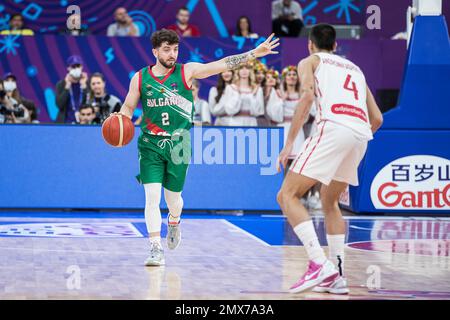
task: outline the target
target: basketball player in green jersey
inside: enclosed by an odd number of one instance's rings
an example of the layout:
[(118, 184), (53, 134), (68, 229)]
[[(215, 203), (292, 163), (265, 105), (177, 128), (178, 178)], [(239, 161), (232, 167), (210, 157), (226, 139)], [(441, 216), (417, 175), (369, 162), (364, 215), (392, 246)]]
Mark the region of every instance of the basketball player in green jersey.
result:
[(181, 241), (180, 220), (183, 204), (181, 195), (191, 154), (191, 148), (189, 130), (192, 126), (194, 109), (193, 97), (191, 87), (193, 79), (203, 79), (238, 67), (245, 64), (254, 59), (271, 54), (278, 54), (272, 50), (279, 45), (279, 39), (273, 39), (273, 34), (264, 42), (251, 51), (236, 55), (226, 57), (220, 60), (205, 64), (197, 63), (177, 64), (179, 38), (175, 32), (163, 29), (152, 34), (152, 52), (156, 59), (156, 64), (145, 67), (135, 74), (131, 80), (128, 93), (121, 109), (120, 113), (131, 118), (140, 99), (143, 109), (143, 115), (141, 123), (141, 132), (138, 142), (140, 173), (137, 177), (139, 182), (143, 184), (146, 198), (145, 211), (145, 218), (150, 240), (150, 255), (144, 263), (148, 266), (159, 266), (165, 263), (160, 234), (162, 220), (159, 206), (161, 197), (161, 185), (164, 189), (164, 196), (169, 210), (168, 223), (167, 245), (169, 249), (175, 249)]

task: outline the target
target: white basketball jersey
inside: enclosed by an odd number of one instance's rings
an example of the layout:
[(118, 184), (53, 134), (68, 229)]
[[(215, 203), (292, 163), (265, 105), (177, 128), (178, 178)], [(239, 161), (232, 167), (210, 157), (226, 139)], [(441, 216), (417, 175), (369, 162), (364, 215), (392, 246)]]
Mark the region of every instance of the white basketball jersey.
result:
[(369, 120), (366, 99), (366, 83), (364, 75), (358, 66), (348, 60), (333, 54), (325, 53), (314, 53), (320, 58), (320, 62), (314, 74), (315, 78), (317, 114), (316, 119), (317, 123), (326, 120), (345, 126), (353, 130), (356, 135), (364, 139), (371, 140), (373, 137)]

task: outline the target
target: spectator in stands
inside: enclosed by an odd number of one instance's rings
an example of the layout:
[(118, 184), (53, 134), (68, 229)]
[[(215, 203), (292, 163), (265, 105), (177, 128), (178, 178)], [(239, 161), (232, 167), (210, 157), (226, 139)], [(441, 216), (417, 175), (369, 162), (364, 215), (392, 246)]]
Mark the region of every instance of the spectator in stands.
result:
[(176, 17), (176, 23), (167, 27), (167, 29), (175, 31), (179, 36), (184, 37), (196, 37), (200, 36), (200, 32), (198, 27), (192, 24), (189, 24), (190, 14), (189, 10), (185, 7), (181, 7), (178, 11)]
[(90, 34), (86, 25), (82, 25), (81, 22), (81, 18), (80, 14), (73, 13), (68, 19), (68, 24), (66, 24), (66, 28), (61, 31), (60, 34), (62, 35), (81, 36), (88, 35)]
[(29, 109), (29, 114), (30, 112), (29, 117), (30, 123), (40, 123), (40, 121), (38, 119), (38, 114), (37, 109)]
[(264, 101), (267, 102), (272, 94), (276, 94), (277, 96), (281, 98), (282, 97), (280, 89), (280, 85), (279, 72), (273, 68), (269, 68), (265, 73), (265, 77), (263, 82), (262, 85), (264, 92)]
[(225, 110), (227, 116), (221, 117), (222, 125), (233, 126), (257, 126), (257, 117), (264, 114), (264, 104), (262, 88), (256, 85), (254, 72), (253, 70), (254, 66), (252, 62), (239, 67), (235, 72), (233, 82), (232, 84), (226, 87), (227, 100), (224, 106)]
[(96, 113), (94, 107), (88, 104), (82, 104), (79, 110), (79, 121), (78, 123), (83, 125), (86, 124), (93, 124), (95, 123)]
[[(300, 81), (296, 66), (288, 66), (282, 70), (282, 90), (281, 94), (282, 98), (282, 104), (278, 99), (273, 96), (273, 100), (267, 105), (267, 113), (270, 119), (284, 128), (285, 133), (289, 131), (293, 115), (300, 99)], [(314, 120), (316, 109), (315, 104), (313, 104), (310, 111), (310, 119), (305, 121), (304, 125), (300, 130), (298, 135), (294, 143), (294, 147), (288, 163), (288, 167), (290, 166), (293, 160), (299, 152), (305, 140), (305, 131), (308, 121)], [(321, 203), (317, 186), (316, 186), (301, 199), (303, 204), (311, 209), (316, 210), (321, 208)], [(310, 136), (314, 134), (314, 128), (311, 130), (307, 130)]]
[(117, 97), (111, 94), (108, 94), (105, 89), (106, 83), (103, 74), (97, 72), (92, 74), (89, 80), (89, 89), (87, 95), (87, 103), (94, 107), (96, 116), (96, 123), (102, 123), (112, 112), (119, 112), (122, 105), (121, 100)]
[(255, 80), (257, 85), (262, 86), (262, 84), (265, 78), (265, 74), (267, 70), (267, 66), (259, 60), (255, 60), (254, 68), (255, 76)]
[(23, 123), (31, 123), (35, 118), (37, 113), (35, 103), (32, 101), (22, 96), (17, 85), (17, 78), (12, 72), (5, 74), (3, 81), (3, 85), (5, 90), (8, 97), (13, 98), (16, 103), (23, 106), (27, 109), (22, 118), (19, 117), (18, 122)]
[(0, 123), (29, 123), (29, 111), (20, 103), (16, 100), (10, 95), (9, 96), (7, 91), (4, 86), (4, 82), (0, 80)]
[(273, 111), (277, 109), (278, 115), (283, 108), (283, 103), (284, 103), (282, 94), (280, 89), (280, 85), (279, 72), (273, 69), (269, 69), (266, 73), (265, 79), (264, 79), (263, 83), (265, 110), (266, 111), (265, 115), (268, 120), (270, 125), (277, 125), (278, 122), (273, 121), (274, 116), (273, 115)]
[(235, 36), (249, 38), (255, 39), (258, 38), (258, 34), (252, 32), (251, 23), (248, 17), (246, 16), (242, 16), (238, 19), (236, 27)]
[[(256, 84), (263, 89), (263, 93), (264, 91), (264, 84), (267, 70), (268, 70), (267, 66), (259, 60), (255, 60), (254, 68)], [(261, 115), (257, 117), (257, 120), (258, 126), (269, 126), (270, 122), (266, 116), (266, 112), (265, 110), (266, 106), (264, 104), (264, 114)]]
[(284, 36), (289, 37), (298, 37), (304, 25), (301, 6), (298, 2), (290, 0), (277, 0), (272, 3), (272, 29), (276, 36), (280, 37)]
[(4, 81), (0, 80), (0, 124), (2, 124), (6, 122), (6, 116), (7, 111), (12, 107), (9, 105), (9, 101), (7, 101), (6, 93), (3, 86), (3, 82)]
[(258, 126), (257, 117), (264, 115), (264, 104), (263, 91), (261, 87), (257, 85), (254, 70), (254, 63), (250, 63), (240, 67), (235, 74), (234, 81), (231, 87), (239, 92), (239, 101), (237, 109), (238, 111), (233, 117), (232, 125), (245, 126)]
[(28, 36), (32, 36), (34, 35), (34, 31), (25, 27), (24, 21), (24, 17), (20, 14), (14, 14), (10, 16), (9, 25), (9, 29), (4, 30), (0, 31), (0, 35), (17, 35)]
[(132, 19), (128, 14), (126, 8), (120, 7), (115, 10), (114, 17), (116, 22), (108, 26), (107, 32), (107, 36), (139, 36), (140, 34), (138, 26), (134, 23)]
[(210, 110), (209, 109), (208, 102), (200, 98), (199, 95), (200, 86), (201, 86), (199, 81), (194, 79), (192, 82), (192, 91), (194, 99), (194, 123), (196, 124), (203, 125), (209, 125), (212, 123), (211, 118)]
[(6, 95), (6, 93), (3, 86), (3, 82), (4, 81), (0, 80), (0, 124), (2, 124), (6, 122), (7, 113), (11, 108), (11, 106)]
[(64, 123), (74, 123), (79, 122), (78, 115), (79, 117), (79, 107), (85, 103), (87, 94), (87, 86), (88, 76), (86, 72), (83, 72), (83, 62), (80, 56), (74, 55), (67, 58), (67, 68), (68, 72), (65, 77), (56, 84), (56, 101), (59, 111), (57, 122)]
[(230, 70), (219, 74), (218, 79), (216, 86), (210, 88), (208, 100), (209, 109), (211, 114), (216, 117), (214, 125), (222, 125), (226, 121), (221, 118), (227, 115), (225, 107), (226, 103), (230, 100), (230, 90), (226, 88), (232, 83), (234, 72)]
[[(291, 121), (300, 98), (300, 84), (296, 66), (288, 66), (282, 70), (282, 86), (281, 95), (282, 103), (280, 104), (276, 96), (272, 96), (273, 100), (267, 106), (267, 113), (269, 118), (279, 126), (284, 127), (285, 132), (288, 132), (290, 127)], [(291, 161), (298, 153), (305, 139), (303, 129), (300, 129), (298, 136), (294, 143), (294, 147), (291, 156), (290, 154)], [(286, 141), (287, 136), (285, 136)]]

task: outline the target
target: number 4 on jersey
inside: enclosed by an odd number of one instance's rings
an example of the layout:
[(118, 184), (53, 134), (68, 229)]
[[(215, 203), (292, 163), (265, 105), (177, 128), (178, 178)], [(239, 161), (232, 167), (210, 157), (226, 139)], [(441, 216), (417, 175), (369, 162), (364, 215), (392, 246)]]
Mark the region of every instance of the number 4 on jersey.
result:
[(344, 88), (345, 89), (353, 92), (354, 94), (355, 100), (358, 100), (358, 89), (357, 91), (356, 85), (354, 81), (351, 82), (352, 86), (350, 89), (349, 85), (351, 80), (351, 76), (352, 75), (348, 74), (345, 81)]

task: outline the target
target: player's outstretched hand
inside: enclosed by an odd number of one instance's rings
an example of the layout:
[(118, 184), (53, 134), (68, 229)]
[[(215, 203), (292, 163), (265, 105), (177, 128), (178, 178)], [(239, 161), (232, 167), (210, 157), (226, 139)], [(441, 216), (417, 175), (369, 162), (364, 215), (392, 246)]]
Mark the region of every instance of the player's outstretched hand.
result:
[(277, 38), (273, 40), (275, 34), (273, 32), (270, 36), (253, 51), (255, 55), (257, 58), (267, 56), (265, 55), (273, 54), (277, 54), (280, 52), (276, 51), (272, 50), (280, 45), (279, 40), (281, 39)]

